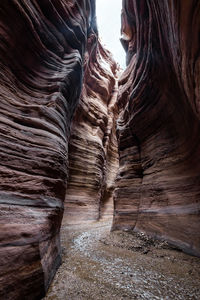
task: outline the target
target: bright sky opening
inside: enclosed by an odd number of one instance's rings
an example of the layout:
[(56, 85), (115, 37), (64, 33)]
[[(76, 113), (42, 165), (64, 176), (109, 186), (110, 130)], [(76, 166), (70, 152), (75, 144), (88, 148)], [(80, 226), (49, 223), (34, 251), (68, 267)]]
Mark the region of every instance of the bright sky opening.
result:
[(107, 49), (112, 53), (114, 58), (116, 62), (118, 62), (123, 70), (125, 67), (125, 52), (120, 42), (121, 15), (122, 1), (123, 0), (96, 0), (96, 8), (97, 22), (100, 39)]

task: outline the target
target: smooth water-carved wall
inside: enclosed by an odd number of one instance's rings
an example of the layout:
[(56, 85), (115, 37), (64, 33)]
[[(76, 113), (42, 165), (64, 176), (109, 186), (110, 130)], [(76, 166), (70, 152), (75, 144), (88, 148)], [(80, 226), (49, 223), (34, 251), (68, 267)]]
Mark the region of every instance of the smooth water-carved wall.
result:
[(71, 120), (81, 92), (82, 84), (84, 55), (87, 43), (87, 33), (95, 29), (95, 8), (94, 1), (85, 0), (81, 1), (77, 0), (67, 1), (33, 0), (29, 1), (9, 0), (0, 3), (0, 136), (0, 285), (0, 299), (37, 299), (43, 296), (61, 262), (61, 254), (59, 234), (63, 211), (63, 206), (66, 190), (68, 150), (68, 142)]
[(136, 231), (142, 231), (156, 237), (166, 239), (189, 253), (200, 256), (200, 162), (199, 158), (200, 148), (200, 117), (199, 113), (200, 93), (199, 87), (200, 81), (200, 51), (199, 35), (200, 29), (200, 5), (199, 1), (141, 0), (123, 1), (122, 20), (122, 43), (127, 52), (127, 67), (120, 80), (118, 102), (120, 113), (118, 123), (118, 136), (120, 164), (115, 193), (115, 207), (113, 229), (121, 229), (126, 228)]
[(88, 39), (87, 50), (84, 69), (85, 69), (82, 94), (81, 99), (73, 120), (69, 145), (69, 176), (66, 194), (65, 207), (64, 222), (71, 223), (79, 223), (83, 221), (91, 221), (98, 220), (103, 217), (111, 217), (113, 213), (113, 196), (114, 184), (118, 167), (118, 153), (116, 135), (116, 121), (118, 114), (117, 103), (116, 103), (118, 91), (118, 82), (117, 77), (119, 70), (110, 53), (104, 49), (101, 43), (98, 39), (97, 33), (92, 33)]

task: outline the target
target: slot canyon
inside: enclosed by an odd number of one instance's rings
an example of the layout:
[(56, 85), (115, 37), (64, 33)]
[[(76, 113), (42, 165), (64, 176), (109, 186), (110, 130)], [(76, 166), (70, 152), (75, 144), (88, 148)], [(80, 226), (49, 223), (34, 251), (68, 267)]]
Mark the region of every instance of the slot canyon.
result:
[[(123, 71), (99, 37), (95, 0), (0, 0), (0, 213), (0, 300), (11, 300), (62, 299), (66, 300), (137, 299), (200, 299), (200, 0), (121, 0), (121, 44), (126, 54), (126, 67)], [(115, 28), (108, 28), (111, 35)]]

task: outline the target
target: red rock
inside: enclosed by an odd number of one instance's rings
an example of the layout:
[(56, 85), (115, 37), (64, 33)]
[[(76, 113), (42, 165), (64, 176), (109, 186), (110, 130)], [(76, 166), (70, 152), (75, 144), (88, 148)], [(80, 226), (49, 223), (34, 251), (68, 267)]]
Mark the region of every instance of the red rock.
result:
[(63, 204), (66, 190), (69, 129), (74, 110), (78, 102), (82, 86), (83, 60), (88, 30), (95, 30), (94, 15), (94, 2), (89, 0), (79, 1), (61, 1), (14, 0), (0, 2), (0, 10), (0, 126), (0, 226), (0, 299), (38, 299), (42, 297), (47, 289), (61, 261), (59, 234), (63, 211)]
[(88, 40), (85, 62), (85, 72), (81, 100), (78, 107), (72, 124), (71, 135), (69, 146), (69, 174), (68, 185), (66, 193), (65, 206), (64, 223), (78, 223), (85, 221), (98, 220), (103, 217), (111, 217), (113, 213), (113, 199), (112, 197), (116, 175), (118, 168), (118, 154), (116, 136), (116, 120), (118, 113), (116, 104), (118, 89), (118, 82), (116, 77), (119, 69), (113, 60), (110, 53), (103, 48), (95, 33), (92, 32)]
[(160, 239), (165, 239), (189, 253), (200, 256), (200, 161), (199, 157), (200, 149), (199, 131), (200, 127), (200, 92), (199, 88), (200, 52), (199, 34), (200, 30), (200, 13), (198, 1), (193, 0), (189, 1), (128, 0), (123, 2), (122, 21), (122, 43), (127, 52), (127, 62), (128, 66), (119, 83), (119, 100), (120, 114), (118, 122), (118, 133), (120, 164), (115, 193), (115, 207), (113, 229), (128, 229), (136, 231), (142, 231)]
[[(127, 52), (127, 69), (120, 79), (118, 101), (116, 101), (118, 90), (117, 65), (99, 42), (95, 20), (95, 2), (91, 0), (52, 1), (48, 0), (12, 0), (0, 2), (0, 148), (0, 299), (39, 299), (43, 297), (61, 261), (60, 239), (59, 235), (65, 201), (65, 213), (64, 222), (76, 222), (82, 220), (96, 220), (112, 215), (112, 196), (118, 164), (118, 158), (115, 121), (119, 114), (117, 129), (120, 163), (115, 192), (113, 229), (127, 229), (144, 232), (160, 239), (164, 239), (192, 254), (200, 256), (200, 166), (199, 153), (200, 149), (199, 128), (200, 99), (199, 80), (200, 61), (199, 56), (200, 9), (198, 1), (146, 0), (124, 0), (122, 15), (122, 43)], [(69, 150), (69, 175), (68, 170), (68, 142), (71, 130)]]

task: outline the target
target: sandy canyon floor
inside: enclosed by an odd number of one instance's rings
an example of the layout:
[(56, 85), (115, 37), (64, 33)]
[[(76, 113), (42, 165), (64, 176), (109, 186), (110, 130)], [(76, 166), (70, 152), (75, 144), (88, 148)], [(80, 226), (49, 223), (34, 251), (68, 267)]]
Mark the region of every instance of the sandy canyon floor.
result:
[(172, 300), (181, 299), (185, 300), (192, 299), (200, 299), (200, 259), (195, 257), (190, 256), (170, 247), (166, 242), (160, 242), (152, 240), (142, 234), (131, 234), (127, 232), (110, 232), (111, 222), (99, 222), (95, 223), (78, 225), (67, 225), (62, 227), (62, 232), (63, 262), (57, 273), (45, 299), (46, 300), (99, 300), (104, 299), (108, 300), (133, 299), (168, 299)]

